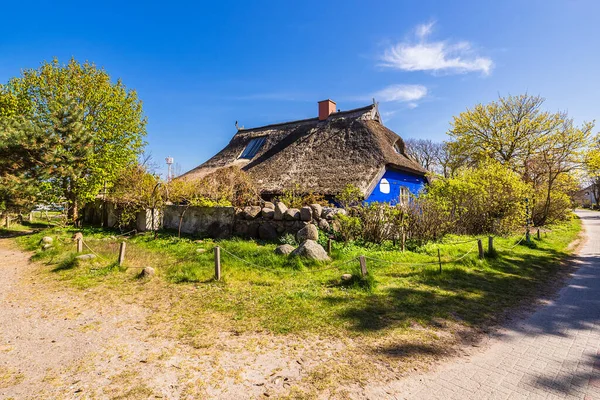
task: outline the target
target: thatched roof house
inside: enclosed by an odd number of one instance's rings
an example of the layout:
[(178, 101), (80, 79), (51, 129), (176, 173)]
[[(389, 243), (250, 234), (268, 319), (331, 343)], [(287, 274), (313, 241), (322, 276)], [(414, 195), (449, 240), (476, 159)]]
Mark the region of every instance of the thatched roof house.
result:
[(226, 147), (203, 164), (183, 175), (188, 178), (200, 178), (222, 167), (236, 166), (248, 172), (254, 179), (265, 198), (271, 198), (298, 184), (304, 190), (322, 194), (332, 198), (349, 183), (361, 189), (367, 201), (396, 201), (408, 191), (416, 194), (422, 187), (425, 181), (426, 170), (406, 155), (404, 143), (400, 137), (382, 124), (377, 104), (347, 111), (336, 111), (334, 102), (330, 100), (319, 102), (319, 117), (248, 129), (240, 128)]

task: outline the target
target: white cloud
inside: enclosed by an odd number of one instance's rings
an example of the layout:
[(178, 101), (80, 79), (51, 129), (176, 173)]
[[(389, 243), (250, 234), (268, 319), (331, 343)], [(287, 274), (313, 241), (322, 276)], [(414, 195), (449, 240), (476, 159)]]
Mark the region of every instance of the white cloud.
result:
[(377, 92), (372, 95), (375, 99), (384, 102), (409, 102), (409, 105), (415, 105), (417, 100), (421, 99), (427, 95), (428, 91), (426, 87), (422, 85), (415, 85), (393, 84)]
[(427, 41), (433, 29), (434, 22), (430, 23), (417, 26), (415, 30), (416, 41), (404, 41), (386, 49), (381, 59), (381, 66), (408, 71), (426, 71), (456, 73), (479, 72), (485, 75), (489, 74), (493, 66), (491, 58), (475, 55), (471, 43), (464, 41), (453, 43), (446, 41)]
[(415, 29), (415, 32), (417, 37), (422, 40), (424, 39), (431, 34), (435, 22), (433, 21), (427, 24), (422, 24), (418, 25)]

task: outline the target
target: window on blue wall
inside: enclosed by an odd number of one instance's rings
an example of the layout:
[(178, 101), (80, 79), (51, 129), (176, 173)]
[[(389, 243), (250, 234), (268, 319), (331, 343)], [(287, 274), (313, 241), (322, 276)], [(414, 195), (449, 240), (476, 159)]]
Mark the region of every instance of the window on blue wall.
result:
[(410, 194), (409, 188), (402, 186), (400, 188), (400, 204), (405, 206), (409, 204)]
[(389, 194), (390, 192), (390, 184), (387, 179), (383, 178), (380, 182), (379, 187), (380, 192), (384, 194)]
[(246, 159), (252, 159), (257, 153), (265, 142), (265, 136), (251, 139), (242, 153), (239, 157), (239, 158)]

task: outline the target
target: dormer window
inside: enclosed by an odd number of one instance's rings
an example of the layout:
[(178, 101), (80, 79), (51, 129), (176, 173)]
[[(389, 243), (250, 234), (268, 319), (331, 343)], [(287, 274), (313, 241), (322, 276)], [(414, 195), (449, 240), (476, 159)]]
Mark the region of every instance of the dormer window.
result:
[(393, 147), (396, 153), (401, 154), (402, 154), (400, 147), (397, 141), (396, 143), (394, 143)]
[(239, 158), (244, 159), (252, 159), (257, 153), (265, 142), (265, 137), (263, 136), (264, 137), (259, 137), (251, 139), (242, 153), (239, 157)]

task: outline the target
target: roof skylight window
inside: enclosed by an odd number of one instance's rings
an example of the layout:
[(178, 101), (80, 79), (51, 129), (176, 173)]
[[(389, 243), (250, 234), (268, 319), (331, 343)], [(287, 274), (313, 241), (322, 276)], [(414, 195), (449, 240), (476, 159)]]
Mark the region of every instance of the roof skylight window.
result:
[(259, 137), (251, 139), (242, 153), (239, 157), (239, 158), (246, 159), (252, 159), (257, 153), (261, 148), (265, 141), (265, 137), (263, 136), (264, 137)]

